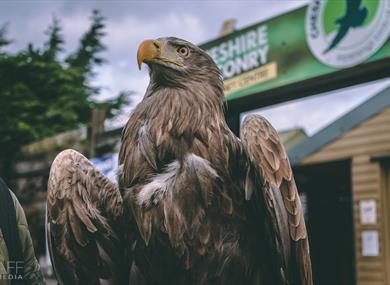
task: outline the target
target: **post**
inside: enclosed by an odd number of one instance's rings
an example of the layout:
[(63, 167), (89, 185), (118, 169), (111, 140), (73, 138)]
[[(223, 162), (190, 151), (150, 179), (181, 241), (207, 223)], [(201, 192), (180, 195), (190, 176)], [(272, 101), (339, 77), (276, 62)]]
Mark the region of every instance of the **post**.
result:
[(102, 109), (93, 109), (92, 112), (92, 116), (89, 135), (90, 146), (89, 151), (89, 157), (91, 158), (95, 156), (95, 152), (97, 136), (102, 133), (104, 132), (104, 125), (106, 110)]

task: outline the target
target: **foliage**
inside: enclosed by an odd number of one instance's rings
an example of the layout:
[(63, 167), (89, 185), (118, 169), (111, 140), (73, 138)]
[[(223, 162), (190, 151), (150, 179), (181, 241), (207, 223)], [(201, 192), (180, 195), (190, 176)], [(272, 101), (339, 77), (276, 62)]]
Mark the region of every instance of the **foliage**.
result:
[(1, 27), (0, 28), (0, 48), (7, 45), (11, 43), (11, 41), (6, 37), (7, 29), (8, 26), (9, 25), (5, 24)]
[(106, 108), (108, 117), (115, 116), (122, 107), (129, 103), (128, 93), (123, 92), (115, 99), (99, 103), (93, 100), (99, 92), (99, 88), (91, 86), (90, 80), (94, 75), (93, 71), (95, 67), (104, 63), (104, 59), (100, 57), (100, 52), (105, 49), (102, 40), (104, 33), (104, 19), (98, 11), (93, 11), (90, 28), (82, 37), (78, 48), (75, 52), (65, 56), (65, 61), (59, 58), (64, 49), (64, 39), (59, 21), (55, 18), (46, 32), (48, 38), (42, 48), (37, 48), (30, 44), (24, 49), (14, 54), (4, 51), (5, 47), (12, 42), (7, 37), (7, 28), (5, 24), (0, 30), (0, 161), (13, 155), (26, 143), (77, 127), (80, 124), (89, 123), (92, 108)]

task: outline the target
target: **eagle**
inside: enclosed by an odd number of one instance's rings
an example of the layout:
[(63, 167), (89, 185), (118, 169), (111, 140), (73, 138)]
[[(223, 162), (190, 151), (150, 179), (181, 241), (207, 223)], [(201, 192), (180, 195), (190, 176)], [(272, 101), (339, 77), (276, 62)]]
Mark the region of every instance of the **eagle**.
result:
[(166, 284), (212, 285), (223, 284), (312, 284), (312, 277), (308, 238), (302, 207), (291, 167), (285, 150), (276, 131), (266, 119), (258, 115), (247, 116), (242, 124), (239, 138), (230, 130), (224, 118), (224, 91), (221, 73), (214, 61), (206, 52), (190, 42), (174, 37), (166, 37), (153, 40), (145, 40), (139, 46), (137, 56), (139, 67), (144, 63), (149, 67), (150, 81), (142, 101), (136, 106), (122, 132), (117, 183), (112, 182), (102, 174), (79, 152), (69, 149), (58, 154), (52, 164), (48, 181), (47, 212), (47, 237), (54, 271), (60, 284), (129, 284), (133, 285)]

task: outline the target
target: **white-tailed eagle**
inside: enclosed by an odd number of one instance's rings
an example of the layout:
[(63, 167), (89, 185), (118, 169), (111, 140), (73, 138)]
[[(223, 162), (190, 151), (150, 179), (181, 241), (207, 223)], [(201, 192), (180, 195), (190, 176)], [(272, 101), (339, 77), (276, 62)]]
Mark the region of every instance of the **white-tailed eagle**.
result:
[(265, 118), (256, 115), (247, 117), (242, 124), (240, 138), (236, 137), (228, 127), (224, 117), (224, 102), (223, 83), (220, 71), (209, 55), (195, 45), (177, 38), (170, 37), (143, 41), (137, 55), (139, 64), (146, 63), (150, 70), (150, 82), (143, 99), (133, 111), (122, 133), (122, 143), (119, 156), (120, 171), (117, 186), (96, 170), (84, 156), (73, 150), (62, 151), (52, 164), (48, 186), (47, 224), (50, 252), (56, 276), (61, 284), (184, 284), (188, 285), (241, 284), (312, 284), (311, 266), (307, 233), (301, 205), (293, 175), (286, 153), (275, 130)]

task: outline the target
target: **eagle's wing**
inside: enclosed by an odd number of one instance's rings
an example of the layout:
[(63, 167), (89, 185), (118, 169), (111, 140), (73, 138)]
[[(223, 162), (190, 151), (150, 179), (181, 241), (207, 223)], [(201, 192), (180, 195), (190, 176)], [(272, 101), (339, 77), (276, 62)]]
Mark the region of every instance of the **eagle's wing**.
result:
[(302, 209), (297, 189), (290, 164), (285, 150), (276, 131), (267, 120), (257, 115), (247, 116), (243, 123), (240, 136), (244, 147), (249, 157), (250, 162), (249, 164), (245, 186), (245, 195), (247, 200), (256, 198), (251, 196), (254, 191), (260, 192), (266, 203), (265, 207), (267, 208), (273, 224), (276, 235), (276, 245), (281, 256), (284, 269), (285, 278), (289, 280), (292, 284), (312, 284), (311, 265), (307, 233)]
[(123, 224), (123, 211), (122, 198), (116, 185), (111, 182), (93, 167), (91, 163), (81, 154), (73, 150), (65, 150), (58, 155), (52, 164), (48, 184), (47, 213), (47, 231), (50, 254), (54, 270), (60, 284), (123, 284), (128, 277), (127, 270), (124, 266), (125, 262), (125, 250), (122, 238)]

